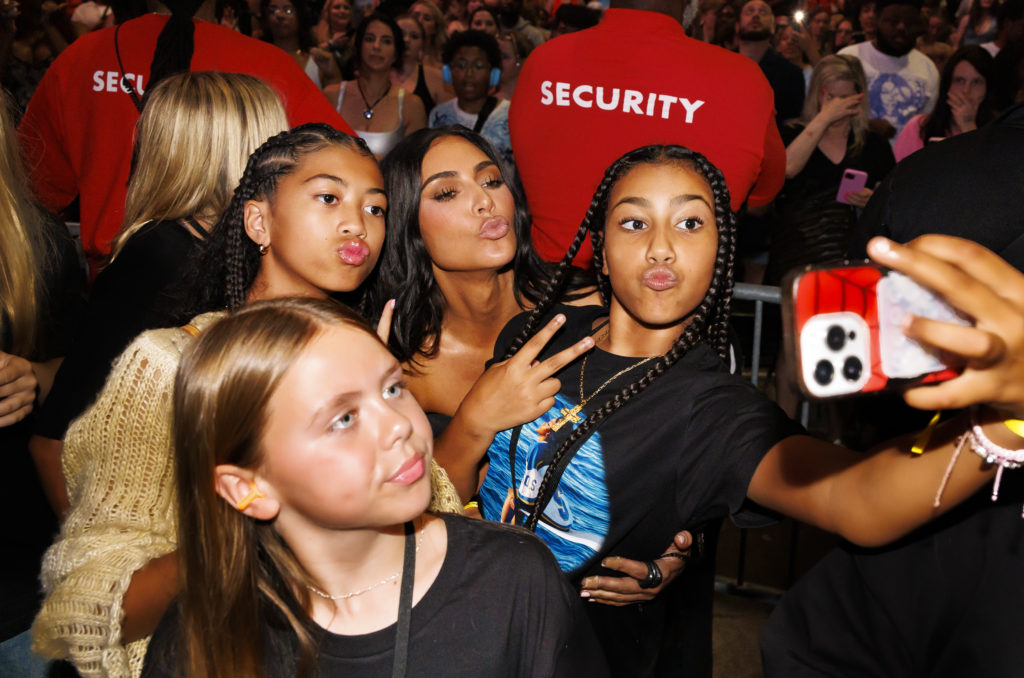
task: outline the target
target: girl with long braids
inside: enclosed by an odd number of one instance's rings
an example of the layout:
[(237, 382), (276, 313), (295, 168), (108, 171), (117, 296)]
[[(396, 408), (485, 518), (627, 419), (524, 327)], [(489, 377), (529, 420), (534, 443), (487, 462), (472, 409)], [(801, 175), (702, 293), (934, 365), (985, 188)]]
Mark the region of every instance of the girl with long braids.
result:
[(179, 297), (186, 300), (172, 320), (188, 325), (144, 332), (120, 356), (95, 404), (73, 423), (66, 436), (62, 463), (71, 503), (60, 536), (44, 558), (42, 578), (47, 597), (34, 626), (35, 651), (50, 657), (69, 657), (83, 676), (139, 676), (148, 638), (178, 589), (177, 545), (170, 426), (170, 386), (182, 350), (216, 318), (253, 300), (292, 296), (323, 298), (357, 290), (375, 265), (384, 236), (384, 219), (388, 204), (380, 171), (364, 143), (323, 124), (307, 124), (272, 137), (251, 155), (230, 203), (184, 278), (191, 290)]
[[(753, 524), (775, 511), (837, 533), (862, 546), (891, 541), (975, 492), (993, 473), (975, 454), (954, 455), (957, 437), (971, 429), (971, 415), (956, 416), (934, 430), (924, 454), (911, 458), (911, 439), (895, 439), (867, 456), (807, 436), (764, 396), (724, 367), (735, 254), (735, 220), (722, 174), (700, 155), (679, 146), (650, 146), (626, 154), (608, 169), (556, 277), (531, 312), (510, 322), (497, 341), (494, 364), (462, 403), (476, 429), (462, 441), (483, 440), (489, 466), (479, 492), (483, 517), (525, 526), (545, 540), (584, 598), (613, 604), (586, 606), (615, 675), (646, 676), (679, 669), (676, 662), (663, 663), (664, 641), (674, 642), (673, 659), (710, 653), (699, 632), (695, 639), (663, 638), (666, 621), (694, 604), (663, 593), (650, 604), (622, 606), (635, 598), (598, 590), (618, 554), (649, 559), (643, 572), (628, 572), (643, 585), (657, 584), (671, 558), (658, 555), (676, 529), (728, 515), (741, 524)], [(877, 261), (918, 279), (977, 320), (968, 329), (917, 319), (906, 330), (915, 339), (962, 357), (966, 366), (961, 376), (940, 386), (908, 390), (907, 402), (918, 407), (952, 407), (988, 403), (974, 411), (975, 431), (1010, 449), (1024, 444), (1002, 421), (1024, 413), (1020, 374), (1024, 367), (1024, 308), (987, 269), (991, 253), (933, 238), (904, 247), (876, 239), (869, 250)], [(589, 231), (605, 307), (555, 307), (569, 263)], [(583, 338), (595, 347), (552, 375), (543, 367)], [(552, 313), (563, 330), (541, 351), (551, 332), (546, 329), (531, 337)], [(691, 610), (708, 629), (711, 620), (709, 598), (706, 609)], [(466, 458), (485, 451), (466, 443)], [(941, 509), (933, 504), (941, 484)]]
[[(401, 366), (361, 318), (339, 305), (311, 299), (279, 299), (252, 304), (213, 325), (189, 348), (181, 362), (174, 388), (174, 440), (181, 534), (182, 595), (153, 636), (144, 677), (251, 678), (408, 676), (419, 677), (600, 678), (607, 675), (579, 602), (544, 545), (524, 532), (460, 516), (427, 514), (432, 435), (424, 413), (406, 387)], [(494, 642), (466, 644), (466, 632), (488, 628)]]

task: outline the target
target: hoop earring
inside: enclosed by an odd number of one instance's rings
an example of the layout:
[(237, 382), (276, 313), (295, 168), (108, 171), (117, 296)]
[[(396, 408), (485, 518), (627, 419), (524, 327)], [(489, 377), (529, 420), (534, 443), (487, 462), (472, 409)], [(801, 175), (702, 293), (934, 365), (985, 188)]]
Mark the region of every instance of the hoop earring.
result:
[(250, 486), (250, 490), (247, 495), (237, 502), (236, 507), (239, 511), (243, 511), (251, 505), (255, 500), (266, 497), (265, 495), (257, 490), (255, 482), (251, 481)]
[(269, 251), (270, 247), (269, 245), (263, 244), (259, 244), (258, 247), (258, 251), (260, 256), (265, 256), (268, 251)]

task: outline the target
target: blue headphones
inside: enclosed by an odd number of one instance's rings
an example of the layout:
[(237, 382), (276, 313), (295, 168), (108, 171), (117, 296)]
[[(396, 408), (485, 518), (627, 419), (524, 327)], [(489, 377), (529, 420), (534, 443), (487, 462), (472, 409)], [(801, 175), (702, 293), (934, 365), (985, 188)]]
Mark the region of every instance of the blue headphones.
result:
[[(501, 72), (501, 68), (491, 68), (489, 76), (489, 87), (496, 87), (500, 82)], [(445, 63), (442, 68), (443, 81), (448, 84), (452, 84), (453, 81), (451, 69), (449, 65)]]

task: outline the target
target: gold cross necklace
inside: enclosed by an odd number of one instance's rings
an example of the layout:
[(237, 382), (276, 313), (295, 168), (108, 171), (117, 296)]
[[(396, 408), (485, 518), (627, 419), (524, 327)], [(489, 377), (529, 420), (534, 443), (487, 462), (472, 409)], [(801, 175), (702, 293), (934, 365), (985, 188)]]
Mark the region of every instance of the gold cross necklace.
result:
[(583, 383), (586, 364), (589, 354), (582, 360), (579, 383), (580, 403), (572, 408), (560, 408), (561, 416), (550, 423), (551, 431), (557, 431), (570, 421), (574, 424), (578, 424), (583, 419), (578, 415), (585, 405), (609, 384), (622, 375), (653, 359), (654, 356), (645, 358), (619, 371), (606, 380), (594, 391), (588, 396), (584, 397), (584, 387)]

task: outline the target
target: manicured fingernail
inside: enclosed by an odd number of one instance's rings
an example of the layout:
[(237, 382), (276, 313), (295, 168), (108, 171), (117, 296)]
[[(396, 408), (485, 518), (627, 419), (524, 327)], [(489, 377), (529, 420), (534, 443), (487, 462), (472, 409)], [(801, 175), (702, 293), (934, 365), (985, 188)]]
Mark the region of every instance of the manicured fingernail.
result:
[(553, 319), (555, 324), (562, 324), (565, 320), (565, 316), (561, 314), (557, 314), (559, 315), (556, 315), (554, 319)]
[(580, 343), (583, 348), (590, 348), (594, 345), (594, 341), (592, 337), (585, 337)]
[(390, 299), (387, 303), (388, 308), (393, 309), (395, 308), (396, 303), (396, 299)]
[(588, 591), (581, 591), (580, 596), (580, 597), (585, 599), (591, 597), (591, 593)]
[(895, 251), (890, 240), (883, 237), (875, 237), (868, 243), (868, 249), (871, 254), (876, 256), (891, 257), (895, 256)]

